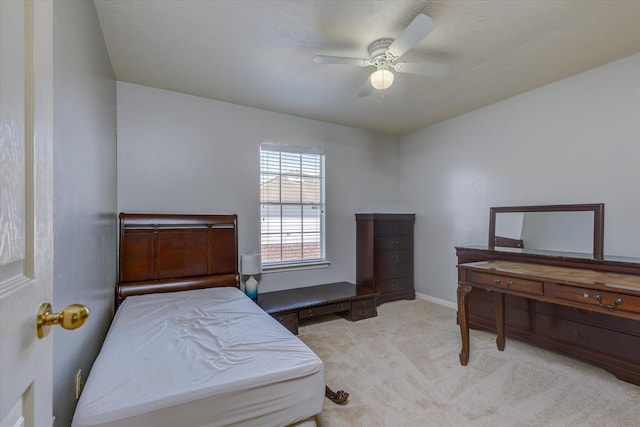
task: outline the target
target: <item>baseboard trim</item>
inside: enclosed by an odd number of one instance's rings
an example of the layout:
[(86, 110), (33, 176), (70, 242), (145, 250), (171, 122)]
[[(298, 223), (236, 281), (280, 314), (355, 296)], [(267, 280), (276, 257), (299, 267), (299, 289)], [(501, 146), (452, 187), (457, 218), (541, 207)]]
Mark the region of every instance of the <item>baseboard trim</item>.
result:
[(457, 304), (449, 301), (434, 297), (424, 294), (416, 292), (416, 298), (417, 298), (431, 302), (454, 309), (457, 309)]

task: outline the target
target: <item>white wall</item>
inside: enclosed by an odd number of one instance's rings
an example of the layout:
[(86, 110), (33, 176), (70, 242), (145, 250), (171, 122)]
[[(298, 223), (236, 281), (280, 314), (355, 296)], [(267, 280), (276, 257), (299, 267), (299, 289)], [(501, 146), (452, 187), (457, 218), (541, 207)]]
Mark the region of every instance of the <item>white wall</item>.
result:
[(605, 202), (605, 254), (640, 257), (640, 71), (640, 53), (626, 58), (486, 107), (403, 137), (401, 145), (402, 178), (402, 201), (416, 208), (416, 291), (438, 298), (454, 302), (457, 276), (454, 246), (487, 244), (490, 206)]
[(259, 174), (259, 145), (261, 141), (320, 148), (326, 151), (327, 256), (332, 265), (327, 268), (281, 273), (263, 273), (259, 287), (261, 292), (339, 281), (355, 281), (355, 212), (384, 208), (390, 210), (400, 209), (400, 151), (398, 138), (257, 109), (122, 82), (118, 82), (118, 209), (130, 213), (237, 213), (239, 217), (239, 253), (260, 252)]
[(54, 343), (53, 370), (54, 397), (53, 408), (57, 426), (69, 426), (75, 407), (74, 377), (78, 369), (82, 369), (85, 379), (100, 348), (113, 314), (114, 287), (116, 280), (116, 243), (117, 237), (116, 204), (116, 84), (93, 2), (69, 0), (56, 0), (53, 4), (54, 26), (54, 260), (53, 307), (57, 311), (72, 303), (86, 304), (90, 311), (90, 317), (83, 327), (72, 332), (57, 327), (52, 330)]

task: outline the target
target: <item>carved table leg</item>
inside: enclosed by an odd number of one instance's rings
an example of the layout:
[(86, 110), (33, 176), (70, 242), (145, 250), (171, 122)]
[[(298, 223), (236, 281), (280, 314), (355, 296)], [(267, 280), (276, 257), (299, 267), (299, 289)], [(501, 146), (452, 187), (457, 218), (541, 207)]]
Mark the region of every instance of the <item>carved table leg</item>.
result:
[(457, 289), (458, 309), (459, 322), (460, 326), (462, 343), (462, 348), (459, 355), (461, 365), (466, 366), (469, 358), (469, 337), (468, 314), (468, 304), (467, 295), (472, 291), (472, 286), (459, 284)]
[(335, 391), (335, 392), (330, 388), (327, 386), (325, 386), (325, 396), (331, 400), (333, 402), (337, 404), (342, 404), (346, 403), (349, 397), (349, 393), (346, 392), (342, 390)]
[(499, 351), (503, 351), (505, 347), (505, 316), (504, 318), (505, 303), (504, 294), (500, 292), (496, 292), (494, 297), (495, 299), (496, 321), (497, 336), (496, 341), (497, 347)]

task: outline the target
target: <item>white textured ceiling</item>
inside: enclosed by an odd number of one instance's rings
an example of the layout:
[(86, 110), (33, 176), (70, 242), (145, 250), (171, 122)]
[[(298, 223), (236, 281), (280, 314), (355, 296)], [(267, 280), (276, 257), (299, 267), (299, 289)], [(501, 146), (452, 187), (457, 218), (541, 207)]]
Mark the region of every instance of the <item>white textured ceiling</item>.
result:
[[(94, 0), (117, 80), (180, 92), (233, 103), (376, 131), (401, 135), (640, 51), (640, 0), (433, 0), (427, 1), (321, 0)], [(313, 55), (330, 55), (366, 58), (369, 42), (382, 37), (395, 38), (420, 12), (433, 18), (435, 30), (401, 58), (410, 61), (425, 60), (450, 64), (450, 71), (444, 79), (398, 74), (392, 88), (365, 98), (356, 96), (371, 70), (354, 66), (314, 64)]]

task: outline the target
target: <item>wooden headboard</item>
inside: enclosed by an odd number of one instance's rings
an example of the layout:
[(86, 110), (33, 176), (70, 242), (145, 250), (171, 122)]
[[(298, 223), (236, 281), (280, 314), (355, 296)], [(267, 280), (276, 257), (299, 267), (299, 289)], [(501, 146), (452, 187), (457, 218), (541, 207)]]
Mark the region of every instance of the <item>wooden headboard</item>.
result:
[(120, 304), (127, 296), (160, 292), (170, 292), (210, 287), (231, 286), (239, 287), (240, 279), (238, 268), (238, 256), (237, 215), (191, 215), (169, 214), (133, 214), (119, 213), (119, 281), (116, 287), (116, 305)]

